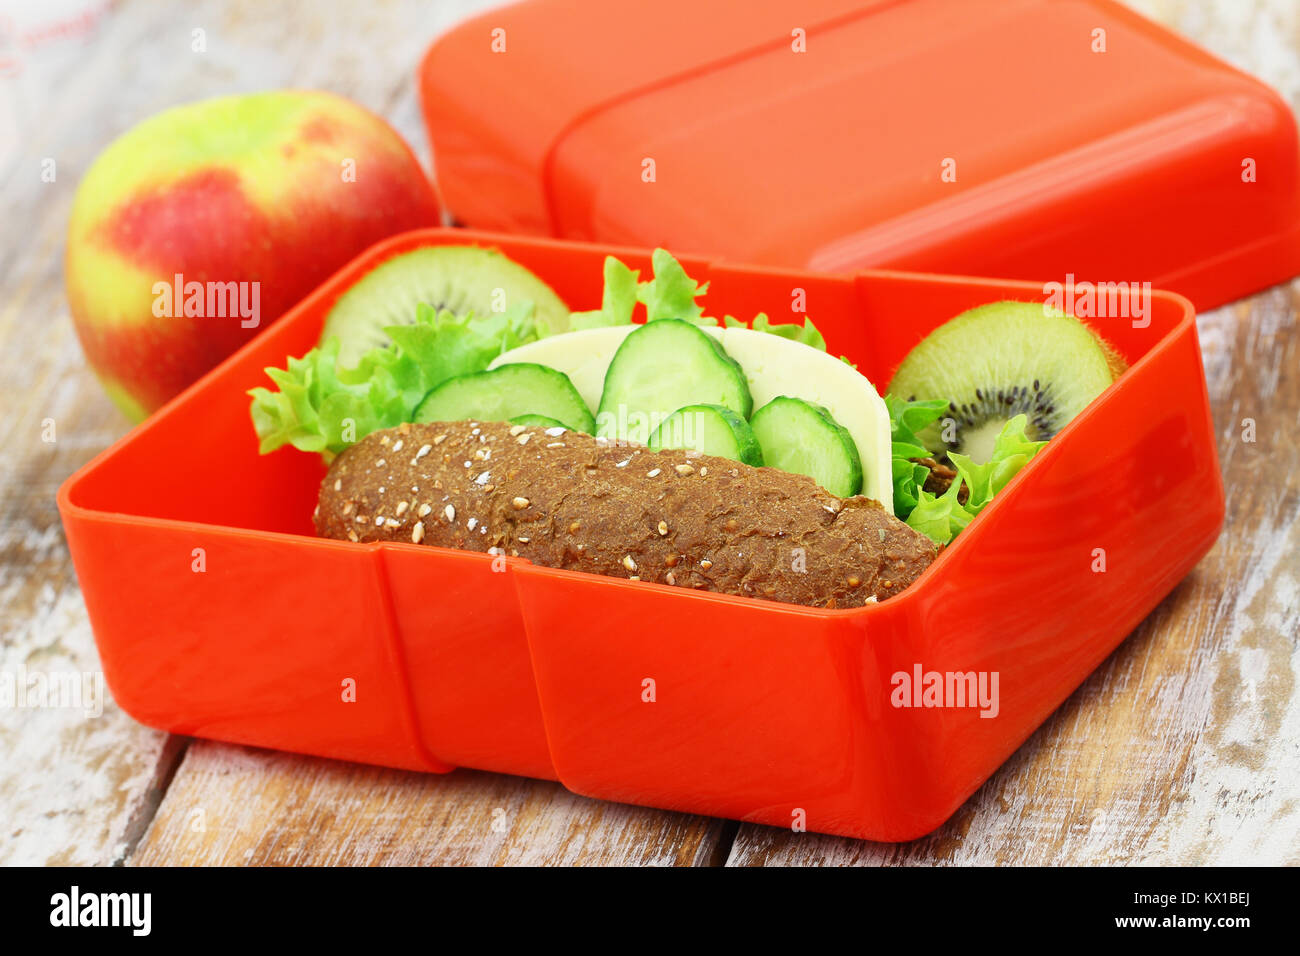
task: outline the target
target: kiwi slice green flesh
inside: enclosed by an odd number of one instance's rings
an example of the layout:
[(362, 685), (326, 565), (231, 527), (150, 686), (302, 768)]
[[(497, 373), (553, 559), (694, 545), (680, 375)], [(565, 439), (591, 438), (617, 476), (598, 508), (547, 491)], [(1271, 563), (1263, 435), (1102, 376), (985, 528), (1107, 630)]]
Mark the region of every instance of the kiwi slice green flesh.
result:
[(955, 428), (945, 436), (944, 419), (918, 435), (933, 453), (959, 452), (982, 464), (991, 457), (995, 441), (1006, 422), (1019, 413), (1027, 415), (1026, 435), (1032, 440), (1050, 439), (1112, 383), (1124, 367), (1122, 359), (1094, 331), (1074, 317), (1045, 307), (1042, 303), (1004, 301), (963, 312), (928, 335), (904, 359), (889, 386), (888, 393), (904, 400), (946, 399)]
[(520, 302), (531, 302), (535, 307), (534, 317), (555, 332), (567, 330), (570, 310), (551, 288), (529, 270), (495, 250), (471, 245), (425, 246), (391, 257), (363, 276), (337, 300), (326, 317), (320, 341), (336, 335), (341, 341), (339, 364), (351, 368), (372, 348), (386, 346), (390, 341), (383, 328), (414, 323), (420, 303), (462, 315), (471, 312), (483, 316)]

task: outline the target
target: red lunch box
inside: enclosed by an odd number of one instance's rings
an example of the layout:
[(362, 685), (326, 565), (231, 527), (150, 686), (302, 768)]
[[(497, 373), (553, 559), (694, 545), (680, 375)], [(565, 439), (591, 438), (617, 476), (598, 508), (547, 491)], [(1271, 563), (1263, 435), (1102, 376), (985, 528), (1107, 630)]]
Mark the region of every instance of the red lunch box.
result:
[(672, 250), (741, 262), (832, 272), (883, 268), (1063, 281), (1145, 282), (1186, 295), (1203, 311), (1300, 273), (1300, 149), (1292, 110), (1272, 89), (1113, 0), (624, 0), (534, 0), (484, 12), (433, 42), (419, 70), (423, 109), (436, 160), (440, 193), (459, 223), (476, 228)]
[[(606, 253), (648, 270), (646, 251), (438, 228), (404, 234), (369, 249), (274, 325), (65, 482), (57, 499), (109, 686), (122, 708), (144, 724), (182, 734), (438, 773), (460, 766), (556, 780), (581, 795), (876, 840), (912, 839), (940, 825), (1138, 624), (1214, 543), (1225, 507), (1192, 306), (1176, 293), (1154, 292), (1149, 320), (1095, 319), (1098, 329), (1132, 364), (1122, 377), (1050, 442), (907, 590), (886, 602), (857, 609), (821, 610), (552, 569), (511, 558), (496, 572), (488, 555), (398, 543), (356, 544), (313, 537), (311, 517), (324, 469), (318, 457), (287, 449), (259, 456), (246, 391), (267, 381), (263, 371), (313, 347), (332, 302), (355, 280), (388, 256), (425, 244), (474, 243), (496, 247), (546, 280), (575, 310), (598, 308)], [(828, 275), (682, 258), (690, 276), (707, 282), (710, 313), (783, 315), (798, 287), (832, 354), (844, 354), (882, 390), (901, 359), (927, 332), (968, 307), (1004, 298), (1042, 301), (1042, 284), (874, 270)], [(996, 714), (990, 708), (897, 706), (895, 675), (921, 672), (998, 674)], [(654, 680), (654, 701), (642, 697), (646, 679)]]

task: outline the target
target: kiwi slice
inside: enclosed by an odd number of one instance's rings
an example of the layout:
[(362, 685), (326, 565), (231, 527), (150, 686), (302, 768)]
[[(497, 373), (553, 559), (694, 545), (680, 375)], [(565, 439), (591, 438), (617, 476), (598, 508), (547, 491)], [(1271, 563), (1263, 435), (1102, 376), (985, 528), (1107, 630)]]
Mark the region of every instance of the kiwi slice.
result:
[(1007, 301), (981, 306), (958, 315), (928, 335), (905, 358), (889, 385), (889, 394), (904, 400), (943, 399), (949, 401), (949, 416), (955, 423), (955, 440), (946, 443), (943, 419), (917, 436), (935, 453), (959, 452), (982, 464), (990, 459), (998, 435), (1007, 421), (1021, 412), (1027, 416), (1026, 436), (1032, 440), (1049, 440), (1115, 380), (1127, 368), (1122, 357), (1087, 326), (1074, 317), (1038, 303)]
[(535, 307), (534, 317), (553, 332), (567, 331), (570, 310), (550, 287), (530, 271), (496, 250), (464, 245), (424, 246), (387, 259), (362, 277), (338, 298), (325, 319), (321, 342), (334, 335), (340, 337), (339, 365), (353, 368), (368, 350), (390, 344), (384, 327), (414, 323), (419, 303), (463, 315), (469, 312), (483, 316), (516, 303), (531, 302)]

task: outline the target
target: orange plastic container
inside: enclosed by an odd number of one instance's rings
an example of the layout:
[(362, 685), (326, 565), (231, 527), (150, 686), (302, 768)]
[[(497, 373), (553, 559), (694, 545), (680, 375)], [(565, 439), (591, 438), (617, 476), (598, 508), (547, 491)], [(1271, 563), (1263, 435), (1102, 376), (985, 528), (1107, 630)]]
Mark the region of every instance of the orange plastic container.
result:
[(743, 262), (831, 271), (889, 268), (1047, 280), (1144, 281), (1185, 294), (1204, 310), (1300, 273), (1300, 150), (1292, 111), (1272, 90), (1112, 0), (668, 0), (533, 0), (473, 18), (432, 44), (420, 70), (422, 98), (443, 197), (456, 219), (472, 227), (641, 246), (655, 245)]
[[(179, 733), (431, 772), (462, 766), (554, 779), (584, 795), (878, 840), (916, 838), (944, 821), (1184, 576), (1216, 539), (1225, 508), (1192, 307), (1177, 294), (1155, 293), (1149, 325), (1103, 320), (1101, 330), (1133, 366), (1048, 445), (908, 590), (882, 604), (849, 610), (818, 610), (538, 567), (516, 558), (494, 573), (488, 555), (404, 544), (355, 544), (312, 537), (311, 516), (324, 469), (317, 458), (291, 449), (259, 456), (244, 392), (266, 381), (262, 369), (310, 349), (336, 296), (383, 258), (418, 245), (473, 242), (496, 246), (546, 279), (576, 310), (599, 306), (605, 253), (646, 270), (646, 252), (455, 230), (409, 232), (372, 248), (253, 341), (69, 479), (59, 491), (59, 506), (110, 688), (123, 709), (145, 724)], [(872, 381), (884, 384), (905, 353), (934, 326), (968, 307), (1003, 298), (1042, 299), (1041, 284), (888, 272), (833, 276), (721, 265), (687, 257), (690, 275), (711, 282), (707, 303), (717, 314), (781, 316), (798, 286), (832, 353), (848, 355)], [(892, 707), (892, 674), (937, 671), (999, 673), (999, 711)], [(656, 685), (654, 703), (641, 698), (647, 677)]]

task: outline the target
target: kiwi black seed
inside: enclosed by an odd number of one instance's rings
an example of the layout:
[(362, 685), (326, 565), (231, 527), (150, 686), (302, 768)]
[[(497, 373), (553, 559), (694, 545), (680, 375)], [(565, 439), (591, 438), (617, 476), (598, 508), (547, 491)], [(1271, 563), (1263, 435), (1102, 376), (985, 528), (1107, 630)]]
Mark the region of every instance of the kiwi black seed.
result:
[(554, 332), (567, 330), (570, 310), (551, 288), (536, 275), (497, 250), (465, 245), (423, 246), (389, 258), (363, 276), (336, 301), (325, 320), (321, 341), (337, 335), (341, 341), (339, 360), (341, 367), (353, 367), (368, 350), (390, 343), (385, 327), (414, 323), (420, 303), (459, 314), (488, 315), (519, 303), (532, 302), (535, 317)]
[(1033, 440), (1050, 439), (1105, 389), (1124, 368), (1123, 360), (1091, 329), (1073, 317), (1036, 303), (1007, 301), (989, 304), (967, 311), (936, 329), (916, 346), (903, 361), (890, 384), (889, 393), (910, 400), (943, 399), (949, 403), (951, 426), (942, 419), (919, 436), (934, 455), (958, 451), (979, 462), (987, 461), (1004, 424), (1019, 413), (1027, 416), (1026, 435)]

